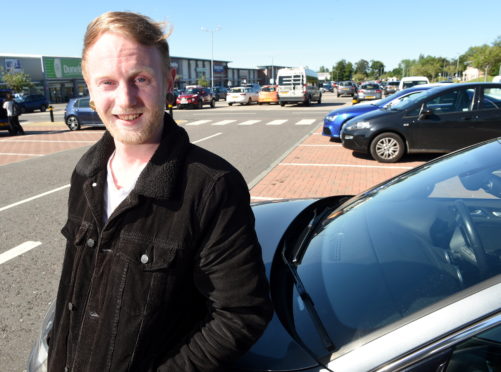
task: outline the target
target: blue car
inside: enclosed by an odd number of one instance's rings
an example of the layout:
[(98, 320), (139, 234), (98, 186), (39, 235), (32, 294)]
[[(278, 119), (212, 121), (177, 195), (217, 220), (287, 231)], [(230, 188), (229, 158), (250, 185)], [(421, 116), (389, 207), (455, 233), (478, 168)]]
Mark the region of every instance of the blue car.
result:
[(433, 84), (421, 85), (399, 91), (383, 99), (367, 104), (345, 107), (334, 110), (327, 114), (324, 119), (324, 125), (322, 135), (331, 137), (331, 140), (340, 140), (340, 133), (343, 125), (349, 120), (360, 115), (401, 101), (412, 95), (431, 88), (437, 85)]
[(71, 98), (65, 109), (64, 118), (65, 122), (69, 129), (73, 131), (78, 130), (84, 125), (103, 127), (104, 129), (104, 124), (95, 110), (90, 107), (90, 98), (88, 97)]

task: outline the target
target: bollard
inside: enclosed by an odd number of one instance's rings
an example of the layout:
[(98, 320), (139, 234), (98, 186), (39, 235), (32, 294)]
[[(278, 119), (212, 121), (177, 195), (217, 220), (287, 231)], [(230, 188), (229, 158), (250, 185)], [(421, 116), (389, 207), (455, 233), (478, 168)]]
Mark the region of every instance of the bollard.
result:
[(50, 106), (48, 108), (50, 115), (51, 122), (54, 122), (54, 119), (53, 108), (54, 107)]

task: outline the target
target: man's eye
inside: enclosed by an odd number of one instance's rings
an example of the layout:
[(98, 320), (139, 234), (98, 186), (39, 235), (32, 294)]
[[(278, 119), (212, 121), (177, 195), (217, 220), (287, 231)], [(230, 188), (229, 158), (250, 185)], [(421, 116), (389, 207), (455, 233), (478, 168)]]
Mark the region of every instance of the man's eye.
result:
[(137, 77), (135, 80), (137, 84), (143, 85), (148, 83), (149, 81), (150, 80), (145, 77)]

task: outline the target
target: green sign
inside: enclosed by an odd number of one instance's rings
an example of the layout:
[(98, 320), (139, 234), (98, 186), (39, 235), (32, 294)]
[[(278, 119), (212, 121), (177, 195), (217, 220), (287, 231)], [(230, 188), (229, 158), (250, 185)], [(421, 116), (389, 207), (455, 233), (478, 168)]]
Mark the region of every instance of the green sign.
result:
[(44, 71), (46, 78), (82, 78), (81, 63), (81, 58), (69, 58), (47, 57), (43, 57), (43, 63)]

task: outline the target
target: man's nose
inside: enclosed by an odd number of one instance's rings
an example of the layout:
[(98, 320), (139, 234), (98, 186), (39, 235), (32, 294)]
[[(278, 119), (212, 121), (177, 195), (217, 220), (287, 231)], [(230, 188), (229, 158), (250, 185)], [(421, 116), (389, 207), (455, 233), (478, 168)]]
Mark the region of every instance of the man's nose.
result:
[(121, 107), (134, 107), (137, 102), (137, 87), (133, 84), (128, 83), (120, 84), (116, 90), (116, 104)]

